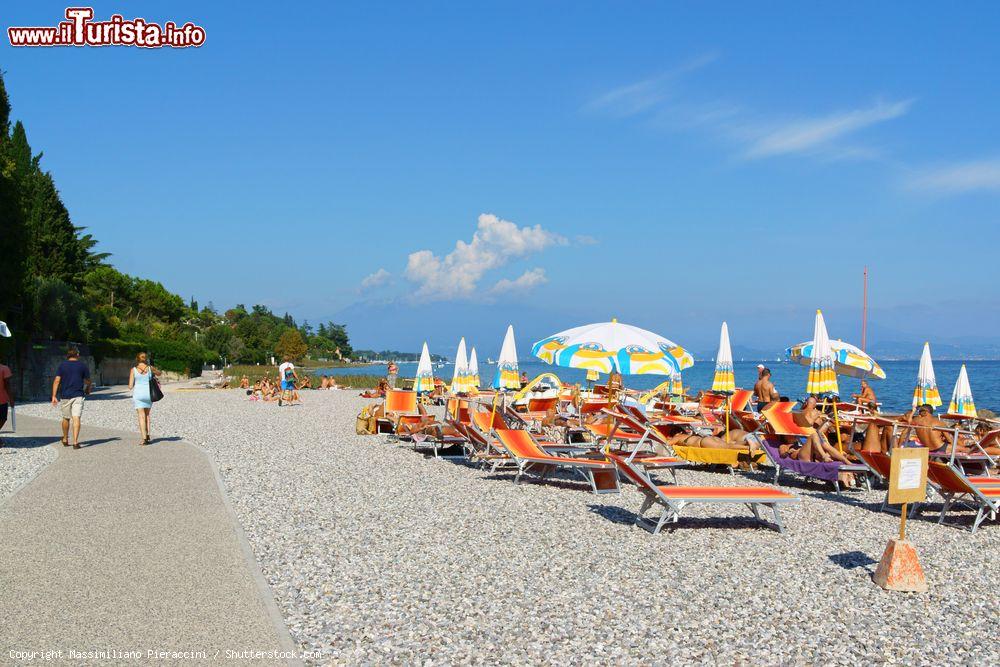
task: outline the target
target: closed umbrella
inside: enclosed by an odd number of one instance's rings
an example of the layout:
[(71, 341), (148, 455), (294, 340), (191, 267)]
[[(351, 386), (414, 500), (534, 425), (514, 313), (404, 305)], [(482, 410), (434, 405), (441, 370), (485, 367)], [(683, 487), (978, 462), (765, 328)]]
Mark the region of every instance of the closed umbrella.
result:
[(414, 390), (418, 392), (430, 392), (434, 390), (433, 369), (427, 344), (424, 342), (414, 381)]
[(0, 337), (11, 337), (11, 333), (8, 327), (5, 322), (0, 321)]
[(518, 361), (514, 336), (513, 327), (509, 324), (504, 338), (497, 364), (497, 368), (491, 385), (494, 389), (503, 390), (516, 390), (520, 388), (520, 381), (518, 369)]
[(937, 385), (928, 342), (925, 341), (919, 365), (917, 382), (913, 396), (913, 407), (926, 404), (936, 407), (943, 405)]
[(954, 389), (948, 410), (948, 414), (970, 418), (977, 418), (977, 411), (973, 399), (972, 393), (965, 364), (962, 364)]
[(468, 363), (466, 355), (466, 345), (464, 337), (460, 339), (456, 354), (453, 377), (451, 388), (452, 393), (468, 393), (469, 389), (468, 380)]
[(733, 393), (735, 389), (734, 367), (727, 323), (723, 321), (721, 329), (719, 349), (716, 358), (716, 365), (712, 388), (712, 391), (722, 393)]
[(477, 353), (475, 347), (472, 347), (469, 357), (468, 369), (469, 385), (472, 390), (477, 390), (480, 385), (480, 378), (478, 364)]

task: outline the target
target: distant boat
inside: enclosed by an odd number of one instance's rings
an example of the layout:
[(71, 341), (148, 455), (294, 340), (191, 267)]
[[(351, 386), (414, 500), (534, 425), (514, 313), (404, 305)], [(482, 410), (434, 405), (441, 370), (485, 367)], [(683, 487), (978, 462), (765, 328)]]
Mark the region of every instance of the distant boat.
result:
[(495, 365), (496, 363), (496, 361), (494, 359), (490, 358), (488, 358), (486, 362), (487, 364), (491, 365)]

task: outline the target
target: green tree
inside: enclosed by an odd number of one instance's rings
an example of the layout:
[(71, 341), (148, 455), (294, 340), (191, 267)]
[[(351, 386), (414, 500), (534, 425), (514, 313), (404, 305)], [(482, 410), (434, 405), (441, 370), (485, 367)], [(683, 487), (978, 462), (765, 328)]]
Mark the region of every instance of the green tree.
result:
[(283, 332), (274, 348), (276, 355), (282, 358), (287, 357), (297, 361), (304, 357), (308, 350), (307, 346), (300, 333), (297, 329), (289, 328)]

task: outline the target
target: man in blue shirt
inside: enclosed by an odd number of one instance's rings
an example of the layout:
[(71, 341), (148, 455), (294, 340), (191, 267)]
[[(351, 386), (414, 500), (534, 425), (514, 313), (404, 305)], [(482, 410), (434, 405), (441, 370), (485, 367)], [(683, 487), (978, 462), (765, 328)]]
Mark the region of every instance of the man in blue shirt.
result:
[(62, 446), (69, 446), (69, 429), (71, 421), (73, 428), (73, 440), (72, 445), (74, 449), (80, 449), (79, 438), (81, 423), (81, 417), (85, 398), (90, 392), (92, 386), (89, 365), (79, 360), (79, 351), (74, 347), (70, 347), (67, 352), (67, 359), (59, 365), (53, 384), (51, 401), (53, 406), (59, 405), (62, 413)]

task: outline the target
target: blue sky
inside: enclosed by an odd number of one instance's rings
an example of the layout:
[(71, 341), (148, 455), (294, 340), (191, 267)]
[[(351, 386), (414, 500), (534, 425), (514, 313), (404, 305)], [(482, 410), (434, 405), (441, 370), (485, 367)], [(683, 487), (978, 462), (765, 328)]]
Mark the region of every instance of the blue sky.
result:
[[(728, 320), (734, 345), (775, 351), (810, 336), (814, 308), (824, 308), (832, 336), (858, 340), (862, 266), (871, 270), (872, 341), (1000, 343), (997, 249), (1000, 236), (1000, 105), (996, 3), (877, 5), (633, 3), (296, 3), (275, 11), (271, 3), (143, 2), (140, 15), (151, 21), (192, 21), (206, 27), (207, 43), (198, 50), (146, 50), (123, 48), (0, 49), (0, 60), (17, 117), (56, 178), (76, 223), (89, 227), (121, 270), (155, 278), (178, 293), (223, 307), (260, 302), (302, 318), (346, 321), (357, 345), (415, 349), (423, 339), (450, 349), (460, 334), (498, 346), (505, 322), (513, 322), (523, 343), (569, 326), (616, 317), (657, 331), (695, 350), (713, 350), (721, 320)], [(38, 1), (6, 3), (4, 25), (55, 25), (66, 5)], [(134, 2), (94, 4), (97, 18), (140, 12)]]

